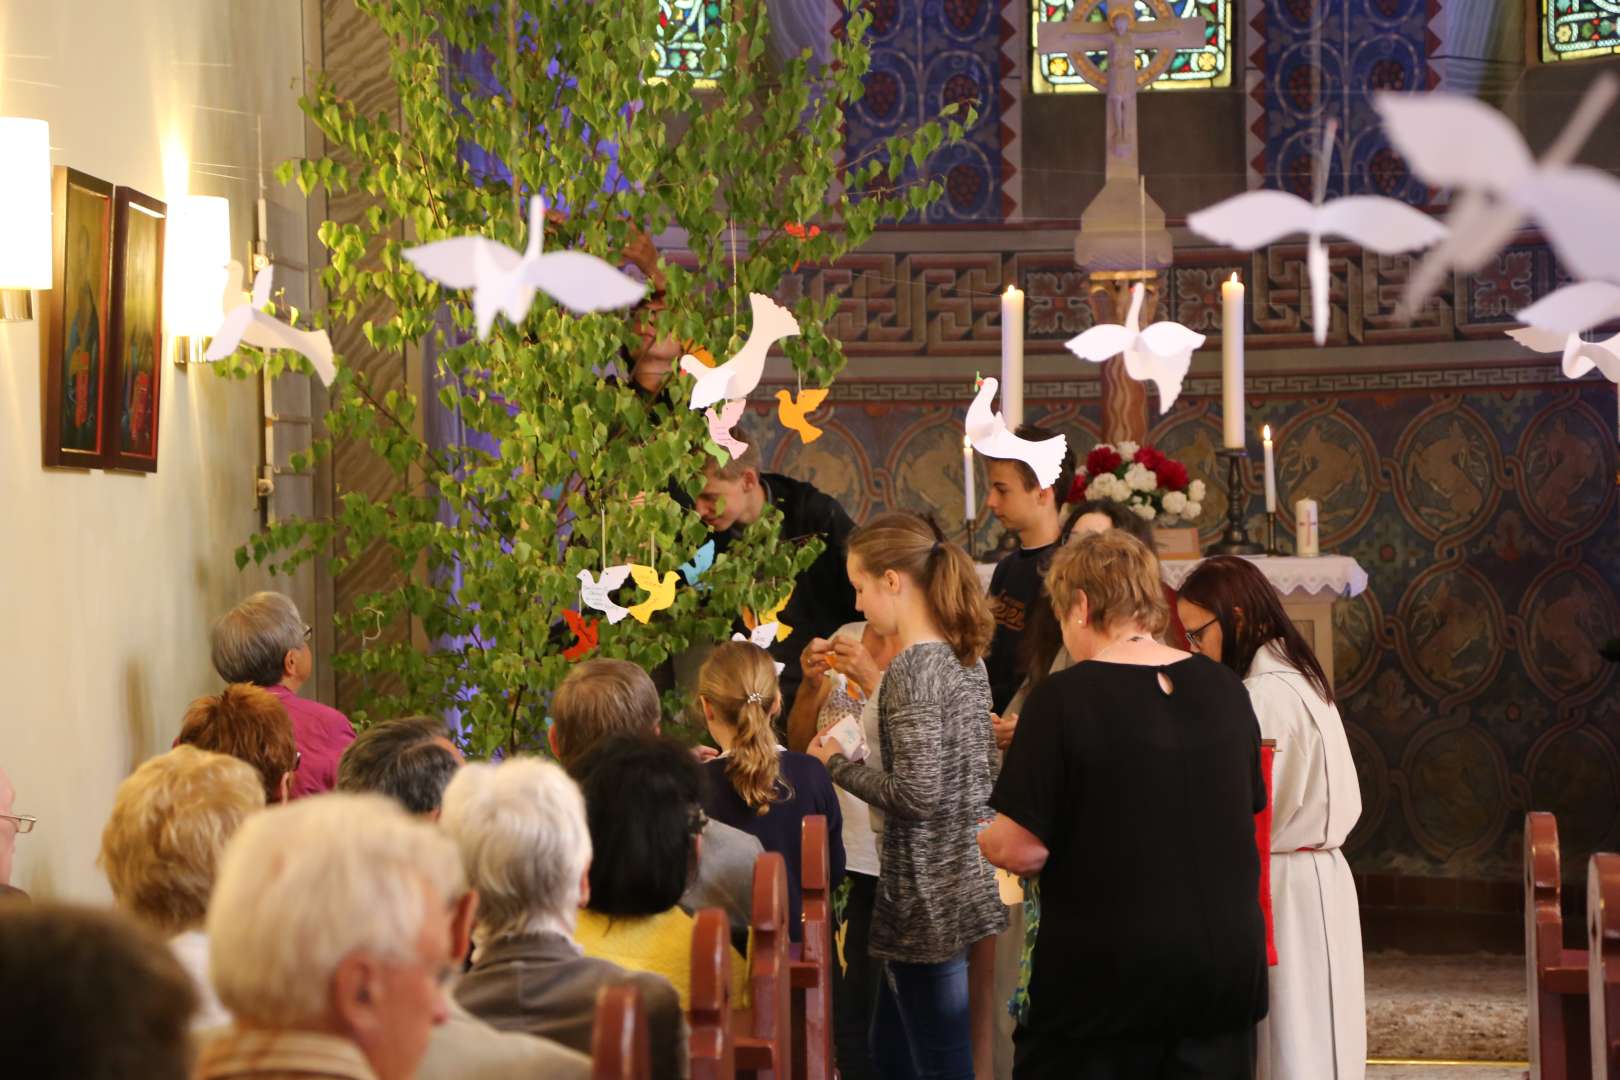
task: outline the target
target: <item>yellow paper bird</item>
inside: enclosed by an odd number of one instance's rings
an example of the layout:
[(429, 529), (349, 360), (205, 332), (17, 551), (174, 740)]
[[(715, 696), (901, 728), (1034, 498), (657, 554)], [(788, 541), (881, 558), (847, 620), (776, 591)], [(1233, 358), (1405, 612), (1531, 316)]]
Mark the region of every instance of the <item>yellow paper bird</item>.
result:
[(787, 594), (773, 607), (759, 616), (750, 608), (745, 607), (742, 613), (745, 626), (750, 630), (767, 623), (773, 622), (777, 623), (776, 636), (777, 643), (785, 640), (792, 634), (792, 627), (781, 620), (780, 615), (791, 597), (793, 591), (791, 587)]
[(643, 624), (648, 623), (651, 613), (670, 607), (674, 602), (675, 586), (679, 576), (677, 570), (666, 571), (661, 580), (655, 568), (641, 564), (631, 564), (630, 569), (635, 585), (648, 593), (647, 599), (629, 608), (629, 614)]
[(807, 418), (807, 414), (819, 408), (830, 392), (827, 388), (800, 389), (796, 402), (787, 390), (778, 390), (775, 395), (779, 403), (778, 418), (783, 426), (798, 433), (805, 444), (813, 442), (823, 434), (823, 429), (812, 425)]

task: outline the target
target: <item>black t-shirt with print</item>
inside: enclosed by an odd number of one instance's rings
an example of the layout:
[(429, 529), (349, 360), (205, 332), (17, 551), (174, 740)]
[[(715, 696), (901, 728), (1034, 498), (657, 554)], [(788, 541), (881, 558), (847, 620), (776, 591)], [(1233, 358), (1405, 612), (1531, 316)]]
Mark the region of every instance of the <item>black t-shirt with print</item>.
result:
[(994, 570), (989, 590), (989, 598), (995, 620), (995, 627), (986, 663), (995, 711), (1001, 713), (1021, 686), (1025, 677), (1022, 641), (1027, 614), (1033, 603), (1045, 603), (1042, 580), (1059, 545), (1054, 543), (1032, 549), (1021, 549), (1004, 557)]

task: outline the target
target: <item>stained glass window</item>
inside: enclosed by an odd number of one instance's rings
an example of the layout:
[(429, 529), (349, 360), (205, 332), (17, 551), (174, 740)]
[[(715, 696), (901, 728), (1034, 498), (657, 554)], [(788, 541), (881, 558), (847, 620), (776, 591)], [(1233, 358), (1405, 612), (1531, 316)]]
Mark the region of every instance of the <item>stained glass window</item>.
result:
[(712, 85), (712, 78), (706, 79), (700, 75), (712, 61), (706, 59), (706, 38), (713, 30), (725, 30), (724, 7), (721, 0), (660, 0), (660, 28), (663, 35), (657, 47), (657, 74), (664, 79), (678, 72), (692, 73), (699, 85)]
[(1548, 62), (1588, 58), (1620, 54), (1620, 0), (1540, 0), (1540, 57), (1543, 62)]
[[(1149, 87), (1153, 89), (1186, 89), (1231, 86), (1231, 0), (1168, 0), (1177, 18), (1202, 18), (1206, 23), (1204, 44), (1199, 48), (1177, 49), (1165, 73)], [(1067, 54), (1035, 52), (1032, 45), (1032, 68), (1035, 93), (1095, 92), (1074, 69)], [(1078, 0), (1031, 0), (1031, 23), (1066, 21)], [(1155, 10), (1144, 0), (1134, 0), (1135, 18), (1143, 22), (1155, 19)], [(1105, 30), (1105, 2), (1096, 2), (1086, 20)], [(1108, 61), (1105, 51), (1086, 54), (1104, 72)], [(1151, 61), (1153, 53), (1141, 49), (1135, 53), (1138, 69)], [(1545, 2), (1616, 3), (1620, 0), (1541, 0)], [(1030, 37), (1038, 41), (1038, 32)]]

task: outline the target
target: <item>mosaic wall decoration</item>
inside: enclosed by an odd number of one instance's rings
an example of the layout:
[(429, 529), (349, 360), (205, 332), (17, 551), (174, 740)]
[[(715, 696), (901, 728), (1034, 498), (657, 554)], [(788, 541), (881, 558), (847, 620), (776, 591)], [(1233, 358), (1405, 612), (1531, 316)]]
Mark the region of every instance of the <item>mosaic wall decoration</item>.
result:
[(1541, 61), (1548, 62), (1590, 58), (1620, 54), (1620, 4), (1612, 0), (1540, 0), (1538, 18)]
[[(1232, 77), (1231, 0), (1176, 0), (1170, 6), (1177, 18), (1201, 18), (1206, 22), (1205, 44), (1197, 49), (1177, 49), (1164, 75), (1146, 89), (1187, 89), (1230, 86)], [(1066, 53), (1044, 53), (1031, 49), (1031, 86), (1034, 93), (1097, 92), (1072, 67)], [(1030, 0), (1030, 20), (1037, 22), (1066, 21), (1081, 0)], [(1135, 0), (1135, 18), (1149, 22), (1155, 17), (1151, 6), (1142, 0)], [(1086, 54), (1100, 69), (1107, 71), (1106, 52)], [(1093, 19), (1101, 30), (1104, 4), (1093, 0)], [(1138, 68), (1151, 60), (1151, 52), (1137, 51)]]

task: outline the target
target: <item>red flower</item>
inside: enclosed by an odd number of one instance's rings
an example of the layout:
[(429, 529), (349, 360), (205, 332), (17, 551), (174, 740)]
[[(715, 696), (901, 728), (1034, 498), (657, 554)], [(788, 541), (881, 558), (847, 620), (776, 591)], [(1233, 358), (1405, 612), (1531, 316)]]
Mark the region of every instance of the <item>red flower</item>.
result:
[(1190, 481), (1186, 467), (1180, 462), (1165, 458), (1158, 467), (1154, 470), (1161, 488), (1167, 491), (1181, 491), (1187, 488)]
[(1123, 462), (1121, 455), (1109, 445), (1098, 445), (1089, 452), (1085, 464), (1085, 472), (1092, 476), (1099, 476), (1105, 473), (1113, 473)]
[(1133, 461), (1144, 466), (1153, 471), (1157, 472), (1161, 464), (1168, 460), (1165, 455), (1152, 446), (1142, 446), (1134, 456)]
[(1075, 503), (1083, 501), (1086, 488), (1088, 484), (1088, 478), (1085, 470), (1080, 470), (1074, 475), (1069, 491), (1065, 500), (1066, 503)]

